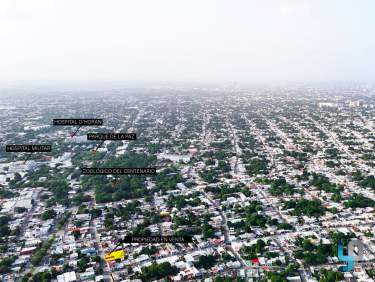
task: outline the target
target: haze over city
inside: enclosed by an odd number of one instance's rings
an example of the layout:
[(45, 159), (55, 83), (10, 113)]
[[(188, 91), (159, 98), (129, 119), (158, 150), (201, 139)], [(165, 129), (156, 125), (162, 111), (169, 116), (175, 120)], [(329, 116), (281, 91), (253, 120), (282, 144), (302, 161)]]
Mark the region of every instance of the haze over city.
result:
[(83, 81), (88, 82), (108, 81), (195, 82), (241, 82), (328, 81), (373, 81), (375, 58), (374, 16), (375, 4), (372, 0), (356, 1), (340, 0), (326, 1), (288, 0), (284, 1), (270, 0), (261, 1), (247, 0), (229, 1), (225, 0), (189, 1), (162, 0), (158, 1), (116, 1), (80, 0), (51, 1), (1, 0), (0, 5), (0, 81), (11, 82)]
[(48, 0), (0, 0), (0, 282), (359, 282), (375, 282), (375, 75), (374, 1), (320, 0), (122, 0)]

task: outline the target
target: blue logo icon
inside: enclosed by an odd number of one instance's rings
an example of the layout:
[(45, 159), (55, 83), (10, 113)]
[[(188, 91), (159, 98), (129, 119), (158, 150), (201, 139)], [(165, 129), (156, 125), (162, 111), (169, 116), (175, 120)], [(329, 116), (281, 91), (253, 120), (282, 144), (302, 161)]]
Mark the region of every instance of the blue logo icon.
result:
[(342, 241), (339, 241), (338, 246), (338, 257), (340, 261), (348, 262), (346, 266), (340, 268), (340, 270), (344, 272), (348, 272), (354, 269), (355, 261), (361, 261), (363, 256), (363, 249), (364, 247), (362, 242), (354, 239), (349, 242), (348, 247), (348, 255), (346, 256), (344, 255), (344, 251)]

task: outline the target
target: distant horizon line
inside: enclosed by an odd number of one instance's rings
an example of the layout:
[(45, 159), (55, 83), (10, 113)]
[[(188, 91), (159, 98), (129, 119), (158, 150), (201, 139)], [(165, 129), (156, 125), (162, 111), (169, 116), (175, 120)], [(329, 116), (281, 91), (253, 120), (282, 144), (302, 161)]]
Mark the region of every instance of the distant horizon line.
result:
[(143, 88), (151, 88), (158, 87), (162, 88), (175, 87), (216, 87), (235, 88), (263, 86), (273, 87), (282, 86), (331, 86), (358, 86), (362, 85), (367, 87), (371, 87), (375, 86), (375, 81), (360, 80), (356, 80), (327, 80), (323, 81), (313, 80), (290, 80), (286, 81), (279, 80), (237, 81), (178, 81), (156, 80), (105, 80), (101, 81), (87, 80), (56, 80), (34, 81), (27, 80), (7, 81), (0, 81), (0, 89), (9, 88), (40, 87), (91, 87), (104, 87)]

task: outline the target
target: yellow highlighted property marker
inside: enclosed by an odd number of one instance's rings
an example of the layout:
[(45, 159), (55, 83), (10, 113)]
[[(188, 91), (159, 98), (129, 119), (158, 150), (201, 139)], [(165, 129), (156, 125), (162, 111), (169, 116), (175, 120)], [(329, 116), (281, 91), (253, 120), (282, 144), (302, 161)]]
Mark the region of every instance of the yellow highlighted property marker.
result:
[(121, 259), (125, 257), (125, 251), (123, 250), (117, 250), (119, 251), (110, 252), (112, 253), (107, 253), (104, 258), (106, 261), (107, 262), (113, 261), (119, 259)]

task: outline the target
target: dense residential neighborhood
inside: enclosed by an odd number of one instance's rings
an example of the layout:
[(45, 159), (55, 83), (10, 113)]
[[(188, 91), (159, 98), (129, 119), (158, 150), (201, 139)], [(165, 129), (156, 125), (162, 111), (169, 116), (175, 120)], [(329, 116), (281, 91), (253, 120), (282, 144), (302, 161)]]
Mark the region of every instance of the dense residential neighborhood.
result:
[[(39, 94), (36, 100), (22, 91), (5, 93), (10, 97), (0, 100), (0, 281), (56, 281), (61, 282), (84, 281), (295, 281), (375, 281), (375, 152), (375, 89), (356, 86), (323, 87), (268, 87), (243, 89), (237, 88), (198, 88), (114, 89), (105, 93), (97, 91), (86, 92), (60, 91), (51, 96)], [(355, 262), (352, 271), (341, 271), (346, 262), (338, 258), (338, 246), (341, 241), (345, 247), (354, 237), (364, 244), (363, 259)], [(156, 175), (85, 175), (80, 172), (83, 167), (111, 168), (156, 168)], [(125, 241), (126, 236), (187, 236), (192, 240), (185, 243), (130, 243)], [(136, 141), (87, 141), (87, 133), (137, 133)], [(10, 144), (52, 144), (51, 152), (22, 153), (5, 151), (5, 146)], [(103, 126), (53, 126), (52, 119), (97, 118), (103, 120)], [(118, 251), (122, 255), (114, 260), (105, 257)]]

